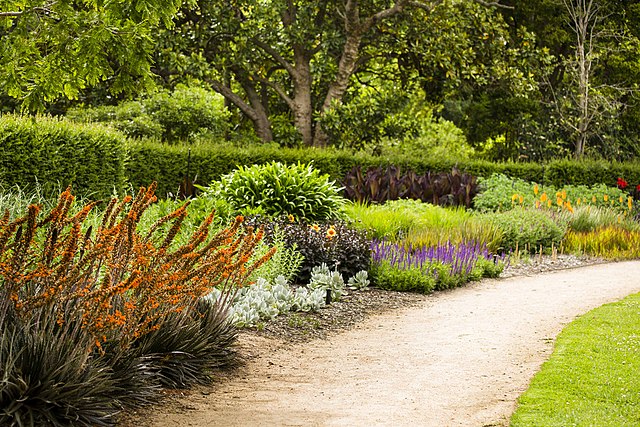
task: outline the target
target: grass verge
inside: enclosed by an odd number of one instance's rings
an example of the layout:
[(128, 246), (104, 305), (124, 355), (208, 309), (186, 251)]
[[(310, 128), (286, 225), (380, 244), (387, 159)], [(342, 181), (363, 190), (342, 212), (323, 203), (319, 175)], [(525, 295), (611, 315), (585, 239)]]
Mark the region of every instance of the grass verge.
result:
[(511, 420), (511, 427), (528, 426), (580, 426), (619, 427), (640, 425), (640, 378), (638, 374), (640, 367), (640, 294), (635, 294), (619, 302), (605, 305), (586, 314), (567, 326), (558, 337), (553, 354), (534, 378), (529, 388), (519, 399), (518, 407)]

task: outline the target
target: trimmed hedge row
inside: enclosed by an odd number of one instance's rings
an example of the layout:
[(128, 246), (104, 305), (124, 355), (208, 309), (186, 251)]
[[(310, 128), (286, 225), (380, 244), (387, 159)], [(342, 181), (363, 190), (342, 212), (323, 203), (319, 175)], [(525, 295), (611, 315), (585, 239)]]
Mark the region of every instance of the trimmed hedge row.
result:
[(44, 117), (31, 118), (12, 115), (1, 115), (0, 120), (0, 184), (9, 186), (18, 185), (22, 188), (29, 188), (38, 183), (47, 191), (53, 191), (61, 187), (72, 185), (76, 194), (99, 198), (109, 197), (115, 191), (120, 191), (126, 187), (125, 163), (127, 150), (125, 137), (120, 133), (95, 125), (82, 125), (59, 119)]
[(100, 198), (109, 196), (114, 189), (121, 190), (128, 184), (135, 188), (146, 186), (153, 181), (158, 181), (157, 194), (161, 197), (178, 192), (181, 183), (187, 174), (199, 184), (206, 185), (241, 165), (263, 164), (274, 161), (290, 164), (299, 162), (306, 163), (313, 161), (314, 167), (341, 185), (348, 172), (356, 165), (364, 169), (393, 165), (422, 174), (429, 172), (450, 172), (455, 165), (461, 172), (483, 177), (498, 173), (546, 185), (591, 185), (601, 183), (615, 187), (617, 177), (622, 177), (633, 186), (640, 184), (640, 163), (611, 163), (603, 161), (587, 161), (557, 160), (546, 164), (530, 163), (495, 163), (479, 160), (457, 162), (432, 158), (404, 157), (378, 157), (360, 153), (331, 149), (298, 149), (280, 148), (272, 145), (258, 146), (253, 145), (242, 148), (216, 144), (170, 145), (150, 140), (138, 141), (128, 140), (120, 133), (97, 125), (79, 124), (52, 118), (24, 118), (5, 114), (0, 119), (0, 184), (28, 187), (37, 181), (46, 187), (73, 185), (76, 194)]
[(505, 162), (500, 163), (478, 160), (456, 162), (431, 158), (399, 157), (378, 157), (360, 153), (330, 149), (294, 149), (269, 146), (253, 146), (242, 148), (211, 145), (183, 146), (171, 146), (151, 141), (129, 142), (129, 161), (127, 165), (127, 175), (134, 188), (154, 180), (158, 181), (158, 194), (163, 195), (169, 192), (176, 194), (180, 183), (186, 175), (189, 162), (189, 176), (201, 185), (207, 185), (212, 181), (242, 165), (262, 164), (274, 161), (291, 164), (299, 162), (306, 163), (313, 161), (315, 167), (340, 184), (352, 168), (357, 165), (363, 170), (380, 166), (397, 165), (403, 170), (412, 170), (419, 174), (429, 172), (450, 172), (455, 165), (460, 171), (486, 178), (494, 173), (501, 173), (511, 177), (559, 187), (569, 184), (578, 185), (592, 185), (600, 183), (615, 187), (617, 177), (622, 177), (633, 185), (640, 184), (640, 163), (623, 163), (586, 160), (582, 161), (566, 160), (555, 160), (546, 164)]

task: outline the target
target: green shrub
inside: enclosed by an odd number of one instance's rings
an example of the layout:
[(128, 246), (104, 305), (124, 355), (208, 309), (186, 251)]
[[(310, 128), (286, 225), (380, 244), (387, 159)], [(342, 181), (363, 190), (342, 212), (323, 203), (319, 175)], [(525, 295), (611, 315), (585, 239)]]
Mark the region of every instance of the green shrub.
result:
[(340, 217), (344, 200), (339, 194), (340, 189), (330, 181), (327, 175), (322, 175), (310, 164), (285, 165), (278, 162), (272, 162), (267, 164), (248, 167), (239, 167), (236, 171), (224, 176), (217, 182), (212, 183), (209, 197), (220, 198), (228, 201), (235, 210), (245, 213), (249, 210), (259, 209), (261, 213), (273, 216), (291, 215), (295, 218), (316, 221)]
[(126, 101), (116, 106), (104, 106), (89, 108), (78, 108), (69, 110), (67, 117), (74, 121), (85, 122), (97, 122), (109, 124), (132, 138), (139, 138), (143, 137), (160, 138), (168, 142), (184, 141), (203, 134), (213, 138), (223, 138), (229, 129), (229, 121), (230, 115), (225, 106), (223, 97), (215, 93), (199, 87), (190, 87), (183, 85), (179, 85), (171, 92), (161, 90), (137, 101)]
[(425, 274), (420, 268), (399, 269), (391, 266), (387, 263), (381, 263), (372, 265), (370, 272), (374, 284), (381, 289), (399, 291), (412, 291), (426, 294), (432, 292), (436, 286), (436, 280), (434, 276)]
[(97, 125), (85, 125), (48, 117), (39, 117), (31, 118), (12, 115), (2, 115), (0, 121), (0, 183), (6, 186), (18, 185), (25, 191), (39, 183), (45, 193), (71, 185), (79, 195), (89, 195), (94, 198), (107, 198), (115, 191), (121, 191), (125, 186), (125, 173), (126, 141), (122, 134)]
[(517, 249), (523, 251), (527, 250), (535, 252), (541, 248), (548, 249), (554, 245), (557, 247), (562, 240), (566, 230), (566, 224), (557, 223), (546, 212), (537, 209), (515, 208), (505, 212), (486, 215), (488, 219), (502, 231), (502, 250), (506, 252)]

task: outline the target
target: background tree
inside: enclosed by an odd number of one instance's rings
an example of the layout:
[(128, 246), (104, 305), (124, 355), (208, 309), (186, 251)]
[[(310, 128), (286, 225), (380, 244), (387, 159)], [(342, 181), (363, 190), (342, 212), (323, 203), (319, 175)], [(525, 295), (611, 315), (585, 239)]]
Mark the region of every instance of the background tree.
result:
[[(166, 81), (187, 72), (206, 81), (251, 120), (257, 135), (265, 141), (273, 140), (272, 117), (285, 115), (290, 118), (305, 145), (325, 145), (329, 137), (318, 122), (327, 111), (343, 102), (350, 86), (370, 68), (370, 64), (395, 60), (393, 50), (382, 50), (380, 41), (395, 31), (394, 27), (406, 28), (406, 21), (413, 18), (423, 29), (433, 24), (430, 20), (431, 13), (440, 8), (454, 7), (461, 2), (428, 1), (422, 2), (403, 0), (389, 1), (320, 0), (314, 1), (272, 0), (267, 2), (198, 0), (195, 5), (183, 8), (176, 19), (175, 31), (166, 33), (159, 50), (158, 72)], [(487, 2), (475, 0), (486, 6)]]
[(153, 46), (152, 29), (159, 25), (171, 25), (171, 19), (180, 5), (180, 0), (147, 0), (116, 2), (104, 2), (96, 0), (84, 0), (79, 2), (67, 0), (0, 0), (0, 70), (0, 92), (10, 97), (19, 99), (24, 107), (31, 109), (43, 109), (46, 104), (62, 96), (72, 99), (77, 97), (83, 89), (109, 79), (109, 86), (112, 93), (141, 90), (151, 85), (150, 60)]

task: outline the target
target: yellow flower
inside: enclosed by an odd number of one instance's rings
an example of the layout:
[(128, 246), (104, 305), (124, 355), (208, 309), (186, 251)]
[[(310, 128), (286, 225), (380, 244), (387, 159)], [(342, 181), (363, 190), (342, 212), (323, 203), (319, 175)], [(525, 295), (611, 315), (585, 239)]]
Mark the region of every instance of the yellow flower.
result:
[(295, 219), (293, 215), (291, 214), (290, 213), (287, 217), (289, 222), (291, 223), (295, 222)]
[(604, 194), (603, 198), (606, 203), (609, 199), (609, 196), (606, 194)]
[(556, 201), (558, 206), (561, 207), (563, 206), (563, 202), (562, 198), (558, 197)]
[(326, 233), (326, 237), (329, 239), (330, 239), (336, 235), (336, 232), (332, 225), (331, 227), (329, 227)]
[(541, 208), (540, 207), (540, 201), (536, 200), (535, 203), (536, 210), (537, 209)]
[(524, 198), (521, 194), (519, 197), (519, 203), (522, 205), (524, 201)]
[(540, 201), (543, 203), (547, 201), (548, 199), (548, 195), (547, 197), (546, 193), (542, 193), (541, 198), (540, 196)]
[(595, 194), (593, 197), (592, 195), (592, 203), (596, 203), (597, 201)]
[(632, 197), (628, 197), (627, 202), (629, 210), (632, 210), (633, 206), (633, 199)]
[(518, 199), (519, 195), (516, 193), (517, 194), (513, 194), (511, 198), (512, 203), (516, 201)]
[(576, 202), (577, 205), (579, 206), (581, 203), (581, 198), (578, 198)]
[(321, 231), (320, 230), (320, 227), (316, 224), (314, 224), (310, 226), (310, 228), (317, 232)]
[(624, 199), (622, 195), (619, 197), (619, 201), (621, 205), (624, 201)]
[(566, 201), (567, 195), (566, 190), (563, 190), (561, 194), (563, 200), (564, 198)]
[(551, 201), (552, 200), (547, 200), (547, 207), (550, 208), (552, 204)]
[(533, 188), (534, 194), (535, 195), (537, 196), (539, 192), (539, 187), (536, 183)]

